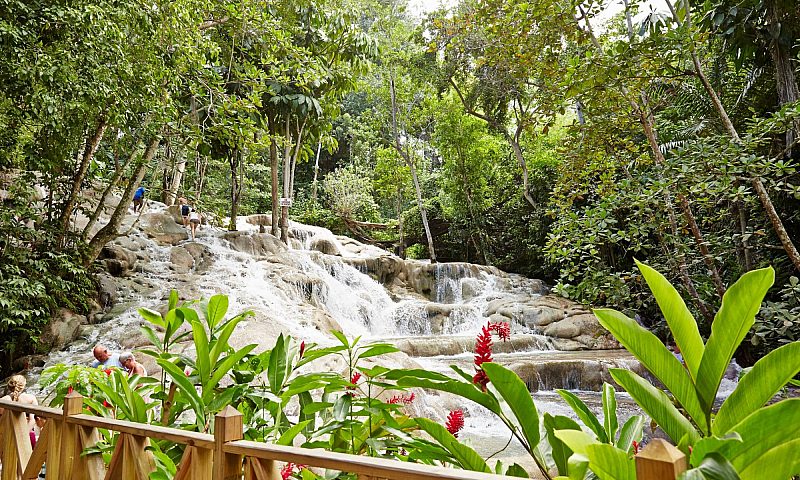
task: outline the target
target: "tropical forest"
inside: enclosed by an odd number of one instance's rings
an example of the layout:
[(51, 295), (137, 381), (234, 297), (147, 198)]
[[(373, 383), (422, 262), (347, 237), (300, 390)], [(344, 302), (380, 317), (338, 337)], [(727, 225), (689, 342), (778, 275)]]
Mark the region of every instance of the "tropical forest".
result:
[(800, 94), (800, 2), (786, 0), (0, 0), (0, 474), (3, 479), (503, 480), (800, 480)]

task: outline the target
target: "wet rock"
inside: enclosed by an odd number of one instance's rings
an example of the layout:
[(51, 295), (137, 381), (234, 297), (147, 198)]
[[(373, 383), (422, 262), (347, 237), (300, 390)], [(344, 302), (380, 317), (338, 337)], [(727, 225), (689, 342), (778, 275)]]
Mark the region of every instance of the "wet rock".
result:
[(263, 256), (279, 254), (285, 252), (287, 249), (286, 245), (278, 238), (268, 233), (253, 233), (237, 231), (225, 232), (222, 237), (230, 242), (234, 249), (241, 252), (256, 256)]
[(96, 276), (98, 288), (98, 298), (97, 296), (98, 303), (103, 311), (107, 311), (117, 303), (118, 297), (118, 291), (117, 284), (110, 275), (100, 273)]
[(109, 244), (103, 247), (98, 257), (103, 263), (106, 269), (112, 276), (119, 277), (127, 275), (134, 269), (137, 260), (136, 255), (123, 247), (115, 244)]
[(187, 230), (182, 225), (177, 223), (171, 214), (158, 212), (142, 214), (140, 223), (142, 231), (149, 237), (157, 241), (158, 243), (175, 245), (189, 238)]
[(268, 228), (271, 229), (272, 222), (272, 218), (271, 214), (256, 214), (246, 217), (245, 221), (249, 224), (259, 226), (259, 233), (266, 233)]
[(309, 247), (312, 250), (321, 252), (328, 255), (341, 256), (341, 252), (338, 246), (335, 241), (329, 238), (325, 238), (320, 236), (316, 236), (311, 239)]
[(569, 319), (549, 324), (544, 330), (544, 334), (549, 336), (561, 338), (572, 338), (581, 334), (580, 326)]
[(183, 226), (183, 218), (181, 214), (181, 205), (171, 205), (166, 208), (166, 213), (170, 215), (177, 224)]
[(47, 359), (47, 355), (29, 355), (17, 358), (12, 361), (12, 369), (15, 371), (19, 371), (28, 370), (32, 368), (39, 368), (44, 367)]
[(209, 249), (206, 245), (198, 243), (189, 243), (182, 246), (192, 257), (194, 260), (194, 268), (196, 272), (201, 272), (206, 270), (213, 265), (213, 256)]
[(557, 309), (547, 306), (539, 306), (535, 307), (529, 307), (524, 310), (523, 320), (526, 326), (532, 329), (545, 327), (554, 322), (562, 320), (565, 318), (565, 311), (561, 309)]
[(43, 329), (40, 338), (40, 344), (46, 348), (52, 350), (58, 350), (75, 340), (78, 336), (80, 327), (88, 323), (86, 316), (77, 314), (66, 309), (60, 309), (50, 321)]
[(195, 259), (186, 249), (181, 246), (171, 247), (170, 255), (171, 268), (179, 273), (187, 273), (195, 267)]
[(464, 279), (461, 283), (461, 293), (463, 300), (467, 301), (481, 294), (485, 287), (485, 283), (477, 279), (470, 278)]

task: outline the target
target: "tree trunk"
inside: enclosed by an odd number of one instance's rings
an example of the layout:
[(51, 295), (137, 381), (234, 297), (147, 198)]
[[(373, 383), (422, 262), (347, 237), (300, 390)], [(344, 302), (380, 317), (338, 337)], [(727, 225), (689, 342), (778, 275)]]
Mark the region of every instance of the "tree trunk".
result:
[(321, 149), (321, 142), (319, 140), (315, 159), (314, 174), (312, 185), (312, 205), (316, 208), (317, 200), (317, 186), (319, 166), (319, 161)]
[[(285, 128), (285, 136), (284, 159), (282, 172), (283, 178), (283, 198), (290, 198), (292, 148), (292, 133), (290, 127), (291, 117), (287, 117)], [(287, 245), (289, 245), (288, 220), (288, 205), (281, 205), (281, 240)]]
[(268, 126), (270, 134), (270, 148), (269, 148), (271, 175), (271, 197), (272, 203), (271, 232), (274, 237), (279, 237), (279, 226), (278, 222), (279, 216), (278, 181), (278, 160), (277, 147), (275, 135), (276, 134), (275, 121), (272, 117), (268, 117)]
[(689, 225), (699, 249), (703, 257), (705, 263), (710, 273), (718, 295), (721, 299), (725, 293), (726, 289), (714, 263), (714, 259), (710, 252), (706, 243), (703, 238), (696, 221), (687, 198), (683, 194), (679, 194), (678, 198), (686, 219)]
[(148, 146), (143, 157), (137, 165), (131, 179), (124, 192), (117, 206), (108, 223), (93, 236), (88, 245), (84, 260), (84, 266), (87, 267), (96, 259), (103, 247), (110, 241), (119, 235), (118, 230), (123, 221), (134, 196), (135, 191), (141, 183), (144, 177), (148, 167), (156, 152), (160, 142), (160, 138), (156, 137)]
[(397, 123), (397, 111), (395, 87), (393, 76), (389, 78), (390, 85), (391, 107), (392, 124), (394, 140), (394, 147), (404, 160), (411, 171), (415, 188), (416, 198), (428, 245), (431, 263), (436, 263), (436, 258), (434, 245), (422, 197), (422, 193), (414, 163), (409, 154), (401, 147)]
[(399, 241), (398, 256), (405, 259), (405, 241), (403, 228), (402, 209), (402, 196), (399, 189), (398, 189), (396, 197), (396, 210), (398, 219)]
[(230, 173), (231, 184), (230, 187), (230, 196), (231, 202), (230, 219), (228, 227), (228, 231), (235, 231), (237, 228), (237, 219), (239, 199), (240, 190), (241, 190), (238, 173), (239, 171), (241, 159), (239, 150), (235, 149), (229, 157)]
[(172, 172), (171, 179), (167, 186), (165, 193), (165, 205), (173, 205), (177, 197), (186, 167), (187, 160), (186, 157), (185, 145), (179, 149), (176, 155), (176, 160), (174, 168)]
[[(779, 40), (773, 38), (769, 45), (769, 51), (775, 69), (776, 89), (781, 106), (797, 101), (800, 96), (791, 57), (790, 48)], [(766, 1), (767, 19), (768, 24), (788, 28), (782, 25), (786, 20), (775, 0)], [(786, 142), (787, 148), (793, 144), (796, 137), (800, 131), (800, 120), (794, 122), (794, 128), (786, 131)], [(787, 156), (792, 156), (790, 149)]]
[(105, 208), (105, 203), (112, 190), (117, 186), (124, 173), (134, 160), (139, 151), (140, 145), (136, 144), (131, 154), (123, 165), (117, 165), (114, 175), (102, 195), (97, 206), (96, 207), (82, 233), (82, 238), (85, 242), (88, 239), (92, 229)]
[(521, 150), (521, 147), (518, 140), (518, 135), (512, 136), (504, 131), (504, 135), (512, 148), (512, 150), (522, 170), (523, 182), (523, 195), (526, 200), (532, 207), (536, 206), (534, 199), (531, 196), (528, 189), (529, 183), (529, 175), (526, 161)]
[(85, 177), (92, 159), (103, 137), (108, 125), (106, 118), (101, 116), (99, 120), (94, 134), (87, 142), (78, 168), (73, 177), (72, 182), (71, 189), (63, 208), (59, 222), (61, 229), (58, 243), (62, 243), (69, 229), (69, 221), (75, 207)]

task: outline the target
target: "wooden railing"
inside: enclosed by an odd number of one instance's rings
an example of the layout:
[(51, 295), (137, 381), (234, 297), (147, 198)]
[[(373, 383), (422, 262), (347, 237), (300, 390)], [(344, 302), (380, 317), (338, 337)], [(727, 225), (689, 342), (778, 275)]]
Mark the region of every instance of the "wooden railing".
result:
[[(5, 410), (0, 418), (1, 480), (35, 480), (45, 463), (47, 480), (146, 480), (156, 467), (152, 453), (147, 449), (151, 439), (167, 440), (186, 446), (174, 480), (280, 480), (279, 461), (355, 473), (362, 480), (507, 480), (511, 477), (369, 457), (331, 452), (323, 450), (282, 446), (243, 440), (242, 414), (230, 406), (215, 416), (215, 435), (184, 431), (178, 429), (106, 418), (83, 414), (83, 397), (74, 392), (65, 397), (63, 409), (27, 405), (0, 399), (0, 408)], [(673, 480), (685, 469), (686, 457), (669, 444), (653, 441), (637, 458), (638, 480)], [(107, 469), (100, 453), (81, 454), (85, 449), (93, 446), (101, 439), (96, 429), (106, 429), (120, 434)], [(33, 414), (47, 419), (35, 448), (31, 447), (27, 414)]]

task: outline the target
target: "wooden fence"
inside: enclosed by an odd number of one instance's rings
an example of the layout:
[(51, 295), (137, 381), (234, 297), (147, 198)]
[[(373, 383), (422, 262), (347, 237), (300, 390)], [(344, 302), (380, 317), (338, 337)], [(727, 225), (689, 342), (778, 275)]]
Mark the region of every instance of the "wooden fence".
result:
[[(179, 429), (125, 421), (83, 414), (83, 397), (74, 392), (66, 396), (62, 409), (27, 405), (0, 399), (0, 408), (5, 410), (0, 418), (1, 480), (35, 480), (46, 462), (46, 480), (146, 480), (156, 468), (153, 455), (147, 448), (151, 439), (167, 440), (186, 446), (174, 480), (280, 480), (279, 461), (355, 473), (363, 480), (508, 480), (512, 477), (325, 451), (283, 446), (243, 440), (242, 414), (230, 406), (215, 416), (215, 435), (183, 431)], [(686, 469), (686, 457), (667, 442), (654, 440), (637, 457), (637, 475), (639, 480), (674, 480), (678, 474)], [(94, 446), (100, 439), (97, 429), (107, 429), (120, 434), (107, 469), (99, 452), (81, 455), (85, 448)], [(35, 448), (31, 448), (27, 414), (34, 414), (48, 419)]]

